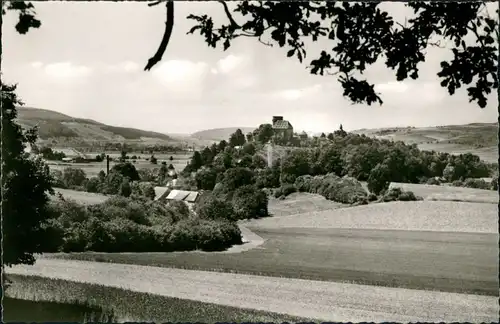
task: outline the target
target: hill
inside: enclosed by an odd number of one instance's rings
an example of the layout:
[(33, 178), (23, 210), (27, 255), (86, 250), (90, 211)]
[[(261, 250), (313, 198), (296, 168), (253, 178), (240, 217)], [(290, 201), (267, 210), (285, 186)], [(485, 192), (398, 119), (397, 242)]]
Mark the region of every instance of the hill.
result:
[(258, 125), (254, 128), (250, 127), (238, 127), (220, 128), (204, 130), (193, 133), (190, 137), (201, 140), (208, 141), (215, 141), (228, 140), (231, 134), (235, 132), (238, 128), (242, 130), (243, 134), (247, 134), (248, 132), (252, 132)]
[(464, 125), (455, 125), (424, 127), (419, 127), (368, 129), (364, 129), (353, 131), (353, 133), (364, 134), (367, 136), (398, 141), (402, 141), (408, 144), (417, 144), (420, 149), (425, 150), (432, 150), (456, 154), (469, 152), (478, 155), (484, 160), (490, 162), (498, 162), (498, 123), (472, 123)]
[(124, 142), (131, 141), (136, 142), (173, 144), (181, 140), (178, 138), (174, 138), (168, 135), (156, 132), (148, 131), (132, 128), (112, 126), (101, 123), (90, 119), (76, 118), (54, 111), (44, 109), (25, 107), (18, 107), (18, 115), (17, 122), (24, 128), (29, 128), (38, 125), (39, 137), (41, 141), (51, 141), (59, 144), (70, 143), (115, 142)]

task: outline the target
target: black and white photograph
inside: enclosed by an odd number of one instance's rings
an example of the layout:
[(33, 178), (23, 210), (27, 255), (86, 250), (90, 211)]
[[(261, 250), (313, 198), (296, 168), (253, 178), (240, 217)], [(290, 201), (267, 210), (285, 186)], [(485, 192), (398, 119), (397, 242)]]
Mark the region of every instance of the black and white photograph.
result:
[(2, 323), (29, 322), (123, 323), (127, 322), (190, 323), (453, 322), (488, 323), (499, 320), (499, 84), (499, 3), (482, 1), (455, 2), (227, 1), (13, 1), (1, 1), (1, 139)]

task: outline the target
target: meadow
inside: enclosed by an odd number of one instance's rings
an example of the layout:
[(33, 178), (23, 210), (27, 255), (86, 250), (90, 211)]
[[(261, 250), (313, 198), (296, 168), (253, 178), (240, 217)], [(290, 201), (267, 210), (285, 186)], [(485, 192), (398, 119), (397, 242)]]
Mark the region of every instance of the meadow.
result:
[[(210, 253), (188, 252), (160, 253), (78, 253), (45, 255), (44, 258), (70, 259), (192, 269), (249, 274), (268, 276), (357, 283), (363, 284), (491, 295), (498, 295), (498, 254), (497, 213), (496, 206), (491, 204), (448, 202), (405, 202), (372, 204), (363, 206), (345, 208), (321, 198), (311, 199), (311, 195), (295, 194), (291, 201), (272, 199), (269, 205), (271, 214), (281, 215), (243, 223), (266, 242), (250, 250), (239, 253)], [(450, 210), (456, 211), (452, 218)], [(324, 211), (317, 211), (319, 205)], [(408, 252), (414, 257), (408, 259)]]
[(98, 204), (103, 202), (109, 198), (108, 196), (100, 194), (81, 191), (72, 190), (59, 188), (54, 188), (56, 195), (50, 197), (57, 200), (57, 194), (61, 194), (64, 198), (73, 200), (79, 203), (86, 205)]
[[(9, 274), (8, 277), (13, 283), (6, 291), (7, 298), (4, 302), (4, 322), (81, 322), (85, 320), (89, 322), (126, 322), (130, 321), (143, 322), (204, 322), (208, 323), (225, 322), (229, 319), (234, 322), (298, 322), (311, 321), (311, 319), (290, 316), (274, 313), (219, 305), (132, 291), (123, 289), (79, 282), (44, 277)], [(23, 307), (30, 307), (30, 311), (26, 312), (27, 308)], [(104, 309), (100, 307), (106, 305)]]
[(391, 183), (390, 187), (398, 187), (406, 191), (411, 191), (415, 194), (427, 200), (449, 201), (464, 202), (472, 202), (483, 203), (498, 204), (499, 198), (499, 193), (496, 191), (461, 187), (457, 187), (449, 185), (439, 185), (441, 186), (433, 185), (417, 184), (405, 183)]

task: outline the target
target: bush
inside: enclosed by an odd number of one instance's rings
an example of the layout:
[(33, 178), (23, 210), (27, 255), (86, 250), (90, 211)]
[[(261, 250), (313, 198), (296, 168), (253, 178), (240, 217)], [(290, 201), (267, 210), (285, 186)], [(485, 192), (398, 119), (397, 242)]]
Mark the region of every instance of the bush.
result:
[(280, 186), (280, 174), (278, 169), (274, 168), (266, 168), (258, 171), (256, 175), (256, 181), (255, 183), (258, 188), (275, 188)]
[(493, 177), (491, 184), (491, 189), (497, 191), (498, 189), (498, 176), (494, 176), (496, 177)]
[(401, 188), (397, 187), (395, 188), (391, 188), (387, 191), (384, 194), (380, 199), (380, 201), (386, 202), (397, 201), (415, 201), (422, 200), (422, 198), (415, 195), (413, 192), (409, 191), (403, 191)]
[(136, 181), (140, 180), (139, 174), (134, 165), (129, 162), (123, 162), (121, 163), (115, 164), (110, 171), (116, 172), (120, 174), (125, 178), (128, 178), (130, 182), (131, 181)]
[(428, 185), (441, 185), (441, 183), (436, 177), (432, 177), (430, 178), (426, 181), (427, 186)]
[(388, 189), (391, 181), (389, 180), (391, 179), (389, 167), (387, 165), (378, 163), (371, 171), (367, 180), (368, 189), (372, 192), (378, 195)]
[(466, 179), (463, 184), (465, 186), (463, 187), (480, 189), (490, 190), (491, 188), (491, 183), (489, 183), (482, 179), (478, 179), (468, 178), (470, 179)]
[(266, 194), (261, 190), (251, 185), (247, 185), (239, 188), (235, 191), (232, 200), (233, 207), (235, 211), (236, 217), (239, 219), (249, 219), (263, 217), (268, 216), (268, 198)]
[(329, 174), (325, 176), (318, 176), (312, 177), (308, 176), (298, 177), (296, 181), (295, 187), (301, 191), (319, 194), (325, 197), (326, 199), (347, 204), (364, 204), (368, 202), (367, 193), (359, 181), (351, 177), (339, 177), (334, 174)]
[(275, 199), (276, 198), (282, 197), (280, 196), (286, 197), (291, 194), (297, 191), (297, 188), (292, 184), (284, 184), (274, 192)]
[(114, 197), (102, 204), (85, 207), (74, 202), (61, 200), (53, 202), (49, 205), (51, 218), (41, 228), (49, 234), (52, 239), (43, 246), (45, 252), (81, 252), (85, 251), (106, 252), (152, 252), (185, 251), (199, 249), (210, 251), (225, 249), (234, 244), (241, 243), (241, 232), (235, 223), (225, 220), (215, 220), (215, 214), (209, 219), (203, 219), (185, 216), (190, 214), (184, 203), (179, 202), (183, 206), (174, 204), (167, 206), (159, 203), (120, 197)]
[(63, 170), (62, 179), (63, 184), (64, 183), (65, 187), (70, 188), (75, 187), (82, 186), (85, 180), (86, 180), (86, 176), (85, 172), (81, 169), (68, 167)]
[(296, 178), (295, 185), (296, 189), (300, 192), (311, 192), (311, 187), (312, 179), (313, 177), (309, 175), (303, 175), (305, 176), (300, 176)]
[(235, 212), (231, 204), (224, 200), (220, 199), (216, 197), (211, 194), (206, 194), (200, 198), (200, 201), (196, 205), (195, 211), (197, 215), (200, 219), (223, 220), (235, 220), (236, 218)]
[(217, 177), (217, 173), (211, 168), (201, 168), (201, 169), (197, 171), (195, 177), (197, 188), (200, 190), (213, 190), (215, 186)]

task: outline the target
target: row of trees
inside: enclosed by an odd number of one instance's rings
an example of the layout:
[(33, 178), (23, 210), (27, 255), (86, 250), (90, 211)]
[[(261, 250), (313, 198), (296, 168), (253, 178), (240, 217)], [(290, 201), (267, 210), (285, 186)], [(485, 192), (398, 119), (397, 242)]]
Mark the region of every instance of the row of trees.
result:
[(259, 176), (257, 182), (261, 187), (274, 186), (285, 183), (293, 183), (297, 177), (305, 175), (323, 175), (331, 173), (340, 176), (349, 176), (361, 181), (368, 181), (371, 189), (377, 194), (386, 189), (390, 182), (417, 183), (426, 183), (429, 179), (437, 177), (447, 182), (472, 178), (490, 177), (496, 170), (496, 165), (491, 165), (481, 161), (479, 157), (470, 153), (457, 155), (432, 151), (423, 151), (418, 149), (416, 145), (408, 145), (400, 141), (396, 142), (371, 138), (364, 135), (349, 134), (342, 131), (338, 131), (315, 147), (289, 149), (284, 155), (283, 160), (277, 159), (271, 168), (266, 169), (266, 162), (261, 153), (257, 151), (258, 144), (252, 143), (246, 143), (239, 149), (235, 149), (223, 142), (208, 147), (199, 152), (195, 152), (184, 172), (195, 172), (196, 183), (200, 189), (211, 190), (219, 180), (220, 175), (229, 169), (236, 167), (243, 167), (258, 171)]

